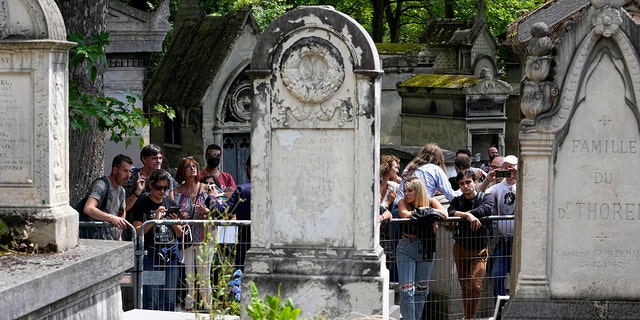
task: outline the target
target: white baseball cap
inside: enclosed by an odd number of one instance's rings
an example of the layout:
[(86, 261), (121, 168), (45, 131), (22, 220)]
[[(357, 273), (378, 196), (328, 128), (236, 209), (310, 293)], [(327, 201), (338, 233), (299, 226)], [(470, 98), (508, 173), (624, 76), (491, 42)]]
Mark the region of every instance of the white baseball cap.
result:
[(512, 155), (509, 155), (504, 158), (503, 163), (508, 163), (513, 165), (517, 165), (518, 163), (518, 158), (516, 156)]

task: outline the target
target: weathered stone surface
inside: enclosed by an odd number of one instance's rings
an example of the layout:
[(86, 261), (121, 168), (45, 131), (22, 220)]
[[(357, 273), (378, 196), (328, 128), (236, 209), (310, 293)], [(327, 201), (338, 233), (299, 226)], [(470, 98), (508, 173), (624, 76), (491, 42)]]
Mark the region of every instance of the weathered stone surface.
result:
[(62, 17), (53, 1), (45, 0), (18, 1), (4, 1), (0, 3), (0, 25), (4, 36), (0, 48), (0, 219), (20, 232), (26, 230), (30, 240), (43, 248), (48, 247), (60, 251), (75, 247), (78, 242), (78, 214), (69, 206), (68, 157), (67, 67), (68, 51), (73, 44), (64, 40), (66, 36)]
[(53, 0), (14, 0), (0, 2), (0, 40), (11, 39), (49, 39), (62, 41), (66, 39), (66, 31), (57, 6)]
[(6, 254), (0, 256), (0, 294), (11, 299), (4, 299), (3, 312), (0, 318), (7, 319), (122, 319), (122, 307), (119, 283), (122, 273), (133, 266), (133, 243), (114, 241), (82, 240), (77, 248), (57, 254), (21, 255)]
[[(635, 248), (638, 238), (637, 228), (640, 223), (640, 207), (637, 203), (636, 181), (628, 165), (637, 162), (640, 137), (640, 110), (637, 105), (640, 94), (640, 56), (637, 45), (632, 39), (637, 38), (637, 25), (618, 1), (608, 1), (606, 6), (599, 1), (593, 1), (586, 8), (574, 7), (553, 14), (569, 17), (563, 22), (564, 32), (553, 33), (551, 40), (557, 47), (553, 77), (536, 84), (558, 86), (558, 99), (541, 99), (537, 103), (540, 110), (526, 114), (529, 119), (523, 120), (520, 138), (521, 158), (518, 210), (514, 266), (516, 277), (513, 297), (504, 313), (507, 319), (539, 319), (626, 318), (640, 310), (640, 289), (636, 284), (640, 279), (636, 271), (640, 266), (640, 251)], [(526, 17), (524, 21), (548, 20), (541, 9)], [(534, 107), (533, 92), (522, 96), (524, 107)], [(534, 87), (536, 82), (523, 82)], [(558, 30), (555, 24), (548, 28)]]
[(254, 281), (262, 294), (276, 294), (280, 283), (282, 297), (291, 297), (307, 316), (322, 314), (327, 317), (347, 319), (364, 315), (388, 315), (388, 276), (379, 242), (379, 233), (373, 199), (378, 196), (379, 130), (380, 62), (372, 41), (362, 27), (349, 17), (328, 7), (300, 7), (275, 20), (260, 37), (254, 53), (251, 64), (254, 95), (252, 117), (252, 248), (248, 251), (243, 282), (243, 299), (249, 299), (248, 281)]

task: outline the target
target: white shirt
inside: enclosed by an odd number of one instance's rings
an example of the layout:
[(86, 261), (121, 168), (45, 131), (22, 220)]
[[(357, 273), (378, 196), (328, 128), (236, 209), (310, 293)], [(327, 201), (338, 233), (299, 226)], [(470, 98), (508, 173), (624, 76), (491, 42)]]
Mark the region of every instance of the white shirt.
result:
[[(434, 197), (436, 190), (438, 190), (450, 201), (456, 196), (448, 180), (446, 173), (439, 166), (429, 163), (420, 167), (414, 171), (413, 175), (421, 179), (425, 185), (430, 198)], [(404, 198), (403, 188), (405, 179), (403, 179), (400, 184), (395, 202), (396, 205), (399, 200)]]

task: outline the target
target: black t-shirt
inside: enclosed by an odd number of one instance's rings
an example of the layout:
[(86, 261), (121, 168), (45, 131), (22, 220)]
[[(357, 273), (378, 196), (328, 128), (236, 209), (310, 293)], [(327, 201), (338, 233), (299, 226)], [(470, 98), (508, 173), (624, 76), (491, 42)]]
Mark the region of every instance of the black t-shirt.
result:
[[(490, 216), (493, 211), (493, 197), (480, 192), (472, 199), (466, 199), (464, 195), (457, 196), (452, 200), (448, 209), (449, 216), (453, 216), (456, 211), (469, 212), (477, 218), (480, 219), (487, 216)], [(458, 224), (454, 236), (455, 241), (464, 248), (468, 250), (476, 250), (486, 248), (488, 244), (488, 234), (490, 222), (485, 223), (476, 231), (471, 230), (471, 225), (468, 220), (462, 219)]]
[[(137, 221), (144, 222), (148, 220), (154, 220), (156, 211), (161, 205), (168, 209), (173, 206), (177, 206), (175, 202), (164, 196), (161, 203), (156, 203), (148, 196), (141, 196), (135, 203), (131, 209), (133, 221)], [(144, 235), (144, 239), (145, 247), (153, 247), (158, 249), (175, 246), (177, 242), (175, 233), (174, 233), (170, 225), (156, 225), (145, 234)]]

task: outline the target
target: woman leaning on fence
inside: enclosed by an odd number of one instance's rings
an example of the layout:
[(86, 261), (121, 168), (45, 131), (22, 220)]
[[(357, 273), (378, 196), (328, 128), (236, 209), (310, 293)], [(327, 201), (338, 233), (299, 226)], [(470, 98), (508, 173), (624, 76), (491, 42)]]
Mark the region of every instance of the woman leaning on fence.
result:
[(176, 286), (178, 278), (178, 264), (181, 258), (177, 239), (182, 238), (182, 227), (178, 225), (148, 225), (142, 230), (142, 224), (148, 220), (178, 219), (181, 214), (177, 209), (176, 203), (165, 195), (170, 186), (170, 175), (162, 169), (155, 169), (147, 181), (151, 190), (150, 194), (142, 196), (136, 201), (131, 209), (133, 224), (138, 235), (144, 233), (144, 248), (147, 252), (143, 259), (143, 271), (165, 271), (165, 282), (163, 286), (155, 285), (143, 287), (143, 305), (144, 309), (156, 310), (175, 311), (176, 301)]
[(436, 248), (435, 244), (438, 227), (437, 221), (447, 218), (446, 211), (439, 201), (429, 198), (425, 185), (419, 177), (411, 177), (403, 182), (404, 199), (399, 200), (398, 205), (399, 214), (401, 218), (411, 218), (411, 222), (400, 225), (402, 237), (399, 241), (396, 252), (400, 290), (400, 307), (403, 320), (416, 320), (421, 319), (424, 307), (429, 290), (429, 283), (434, 262)]

